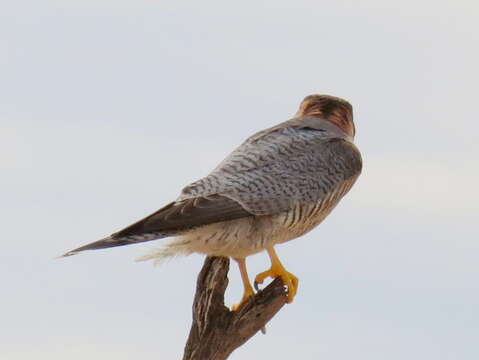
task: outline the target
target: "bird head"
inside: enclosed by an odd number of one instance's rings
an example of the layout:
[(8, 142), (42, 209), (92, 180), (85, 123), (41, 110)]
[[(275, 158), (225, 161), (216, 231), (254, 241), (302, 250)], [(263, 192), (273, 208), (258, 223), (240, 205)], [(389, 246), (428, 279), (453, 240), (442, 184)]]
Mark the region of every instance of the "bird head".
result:
[(300, 105), (299, 109), (294, 118), (307, 117), (317, 117), (329, 121), (337, 126), (347, 133), (349, 136), (354, 137), (355, 133), (355, 129), (351, 104), (345, 100), (337, 97), (327, 95), (313, 94), (315, 95), (310, 95), (304, 98)]

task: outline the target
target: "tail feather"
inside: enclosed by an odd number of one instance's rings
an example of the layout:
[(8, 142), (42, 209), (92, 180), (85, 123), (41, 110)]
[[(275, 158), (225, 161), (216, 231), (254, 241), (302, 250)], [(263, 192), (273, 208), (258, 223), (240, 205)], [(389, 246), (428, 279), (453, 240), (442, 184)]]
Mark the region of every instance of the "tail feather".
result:
[(71, 256), (83, 251), (88, 250), (94, 250), (127, 245), (159, 239), (167, 237), (173, 235), (169, 233), (149, 233), (147, 234), (138, 235), (120, 236), (115, 236), (115, 234), (94, 242), (85, 245), (70, 251), (69, 251), (60, 257), (66, 257)]

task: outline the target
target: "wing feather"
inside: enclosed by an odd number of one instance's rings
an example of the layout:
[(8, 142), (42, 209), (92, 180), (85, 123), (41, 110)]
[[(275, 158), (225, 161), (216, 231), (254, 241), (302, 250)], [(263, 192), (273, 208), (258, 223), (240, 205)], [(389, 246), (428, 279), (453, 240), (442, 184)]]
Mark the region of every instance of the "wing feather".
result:
[(249, 212), (255, 215), (268, 215), (290, 210), (298, 204), (321, 201), (349, 180), (357, 178), (362, 168), (362, 160), (358, 149), (346, 137), (329, 133), (320, 129), (284, 127), (245, 142), (228, 157), (208, 176), (192, 184), (184, 189), (179, 199), (183, 200), (199, 196), (221, 195), (237, 202)]
[(150, 233), (174, 233), (181, 232), (196, 227), (213, 223), (251, 216), (253, 215), (244, 209), (238, 202), (226, 197), (218, 195), (212, 195), (207, 197), (198, 197), (171, 203), (161, 209), (139, 221), (113, 234), (112, 237), (120, 237)]

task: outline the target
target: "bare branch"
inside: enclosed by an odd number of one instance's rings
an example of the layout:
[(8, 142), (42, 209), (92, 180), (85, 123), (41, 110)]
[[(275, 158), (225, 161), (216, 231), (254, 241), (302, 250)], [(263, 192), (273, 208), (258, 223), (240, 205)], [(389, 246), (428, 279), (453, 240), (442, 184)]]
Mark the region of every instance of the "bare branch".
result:
[(266, 325), (271, 318), (281, 309), (286, 302), (286, 294), (282, 280), (277, 278), (263, 290), (259, 292), (240, 308), (236, 311), (231, 311), (224, 304), (224, 295), (228, 282), (229, 259), (220, 257), (207, 257), (197, 280), (197, 287), (193, 305), (193, 320), (192, 325), (185, 349), (183, 360), (225, 360), (237, 348), (243, 344)]

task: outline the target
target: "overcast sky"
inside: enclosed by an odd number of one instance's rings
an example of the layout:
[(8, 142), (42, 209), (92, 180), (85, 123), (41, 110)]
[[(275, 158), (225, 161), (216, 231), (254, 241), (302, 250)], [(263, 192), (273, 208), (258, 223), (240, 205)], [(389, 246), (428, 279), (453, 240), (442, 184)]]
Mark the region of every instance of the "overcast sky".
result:
[[(2, 227), (0, 262), (0, 358), (11, 360), (73, 360), (180, 359), (190, 325), (194, 286), (204, 258), (196, 254), (155, 267), (150, 263), (136, 263), (134, 259), (159, 246), (162, 241), (88, 253), (65, 259), (53, 259), (66, 251), (112, 233), (175, 199), (182, 187), (203, 176), (250, 134), (291, 118), (304, 95), (322, 93), (343, 97), (353, 103), (358, 145), (364, 157), (364, 172), (350, 193), (318, 229), (277, 249), (286, 267), (301, 279), (296, 301), (286, 307), (269, 323), (267, 336), (259, 334), (233, 354), (230, 359), (425, 360), (474, 360), (478, 358), (479, 310), (478, 263), (479, 162), (477, 106), (479, 77), (479, 6), (477, 1), (240, 1), (123, 1), (119, 0), (21, 1), (0, 2), (0, 215)], [(242, 288), (237, 268), (232, 265), (227, 300), (230, 305), (240, 299)], [(270, 266), (265, 253), (248, 258), (251, 276)]]

